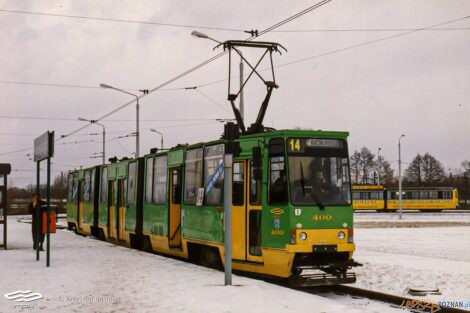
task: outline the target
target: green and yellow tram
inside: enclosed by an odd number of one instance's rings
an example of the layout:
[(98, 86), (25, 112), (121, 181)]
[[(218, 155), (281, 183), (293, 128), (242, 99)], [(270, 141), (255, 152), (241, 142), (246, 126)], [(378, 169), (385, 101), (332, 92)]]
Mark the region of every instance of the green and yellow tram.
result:
[[(229, 66), (228, 95), (237, 123), (227, 123), (222, 139), (209, 142), (187, 145), (179, 145), (166, 151), (155, 151), (138, 159), (114, 160), (109, 164), (69, 173), (69, 190), (68, 223), (80, 233), (95, 235), (105, 240), (131, 247), (198, 261), (207, 266), (214, 267), (224, 266), (224, 210), (223, 206), (224, 154), (233, 154), (232, 193), (232, 247), (233, 269), (241, 271), (289, 279), (297, 285), (316, 285), (355, 282), (355, 275), (347, 270), (358, 265), (352, 258), (355, 249), (353, 231), (353, 214), (348, 155), (347, 132), (295, 130), (274, 130), (263, 127), (262, 122), (273, 90), (278, 87), (272, 70), (272, 81), (267, 81), (252, 67), (266, 87), (266, 94), (255, 122), (247, 128), (234, 102), (245, 85), (237, 92), (231, 94)], [(261, 59), (268, 55), (273, 68), (272, 54), (284, 48), (277, 43), (234, 40), (219, 45), (230, 52), (245, 48), (266, 49)], [(93, 200), (83, 194), (88, 181), (91, 185)], [(93, 214), (88, 210), (94, 208)]]
[[(294, 279), (308, 285), (353, 282), (356, 277), (347, 270), (356, 264), (352, 258), (355, 247), (353, 240), (353, 216), (346, 132), (282, 130), (240, 136), (236, 141), (240, 151), (233, 157), (232, 194), (233, 269), (242, 271)], [(210, 142), (172, 148), (166, 152), (157, 152), (138, 159), (123, 160), (101, 166), (70, 172), (69, 179), (68, 223), (79, 233), (98, 236), (102, 239), (127, 246), (201, 261), (204, 265), (213, 266), (222, 265), (224, 251), (223, 176), (223, 158), (227, 144), (226, 139)], [(322, 274), (304, 275), (309, 270), (320, 270)]]

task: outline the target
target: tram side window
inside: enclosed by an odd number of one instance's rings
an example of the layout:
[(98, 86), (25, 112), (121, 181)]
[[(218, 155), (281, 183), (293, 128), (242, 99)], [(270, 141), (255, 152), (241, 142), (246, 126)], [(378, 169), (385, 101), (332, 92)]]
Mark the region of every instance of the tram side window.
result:
[(262, 256), (261, 243), (261, 210), (251, 210), (249, 214), (249, 251), (250, 255), (258, 256)]
[(261, 205), (261, 197), (262, 187), (261, 180), (255, 180), (254, 177), (254, 170), (253, 163), (251, 160), (250, 165), (250, 170), (251, 168), (250, 175), (250, 195), (249, 197), (251, 206), (252, 205)]
[(269, 154), (270, 176), (269, 200), (270, 204), (283, 204), (287, 203), (288, 199), (287, 182), (287, 174), (285, 169), (284, 144), (284, 140), (281, 138), (275, 138), (270, 141), (269, 146)]
[(421, 191), (419, 192), (420, 194), (420, 199), (427, 199), (429, 198), (429, 194), (428, 191)]
[(72, 188), (72, 201), (76, 202), (78, 199), (78, 174), (75, 174), (73, 179)]
[(90, 187), (90, 198), (91, 202), (94, 202), (95, 190), (95, 182), (96, 170), (94, 167), (91, 172)]
[(353, 200), (360, 200), (360, 193), (358, 192), (353, 192)]
[(173, 169), (172, 172), (172, 203), (175, 204), (180, 204), (181, 202), (181, 186), (180, 182), (181, 176), (181, 170), (179, 169)]
[(233, 174), (232, 179), (233, 177), (232, 188), (232, 203), (233, 205), (237, 205), (239, 206), (244, 204), (244, 164), (241, 162), (236, 162), (234, 163), (233, 164)]
[(438, 199), (438, 192), (436, 191), (429, 191), (429, 198), (432, 199)]
[(85, 174), (84, 186), (83, 195), (83, 199), (81, 199), (85, 202), (89, 202), (90, 200), (90, 180), (91, 176), (90, 171), (86, 171)]
[(205, 146), (204, 157), (204, 193), (205, 203), (213, 205), (220, 205), (222, 202), (224, 173), (223, 172), (223, 166), (224, 144), (206, 147)]
[(371, 192), (370, 195), (370, 199), (376, 200), (379, 199), (379, 193), (377, 192)]
[(155, 158), (154, 163), (154, 178), (153, 199), (153, 203), (158, 204), (162, 204), (166, 203), (167, 173), (167, 155)]
[(450, 191), (444, 191), (443, 194), (443, 198), (446, 199), (452, 199), (452, 192)]
[(153, 178), (153, 167), (154, 159), (149, 157), (146, 161), (146, 182), (145, 201), (146, 203), (150, 203), (152, 202)]
[(198, 189), (202, 187), (202, 166), (203, 152), (202, 148), (198, 149), (186, 151), (185, 181), (184, 184), (184, 204), (196, 204)]
[(127, 193), (127, 204), (132, 205), (135, 203), (135, 199), (136, 171), (136, 162), (131, 162), (133, 163), (129, 163), (128, 168)]
[(68, 195), (67, 197), (68, 201), (72, 201), (72, 191), (73, 179), (73, 175), (71, 174), (68, 175), (68, 180), (67, 187)]
[(106, 203), (107, 185), (107, 167), (105, 167), (102, 169), (101, 182), (101, 190), (100, 199), (101, 203)]

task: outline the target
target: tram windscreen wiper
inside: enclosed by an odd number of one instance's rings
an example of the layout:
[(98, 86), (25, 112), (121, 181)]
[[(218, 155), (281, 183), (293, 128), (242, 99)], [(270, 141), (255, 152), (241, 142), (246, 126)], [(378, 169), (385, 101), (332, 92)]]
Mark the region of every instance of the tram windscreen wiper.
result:
[(319, 198), (316, 192), (316, 190), (312, 189), (312, 197), (315, 202), (319, 208), (320, 210), (324, 210), (325, 208), (325, 207)]
[(302, 162), (300, 162), (301, 180), (302, 195), (305, 199), (305, 182), (303, 172)]

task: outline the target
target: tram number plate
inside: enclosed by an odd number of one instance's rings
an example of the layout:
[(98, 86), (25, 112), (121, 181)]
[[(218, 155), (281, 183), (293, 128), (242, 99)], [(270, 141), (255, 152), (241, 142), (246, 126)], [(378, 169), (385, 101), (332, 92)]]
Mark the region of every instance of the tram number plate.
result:
[(337, 245), (314, 245), (313, 248), (313, 252), (321, 253), (336, 252), (337, 252)]

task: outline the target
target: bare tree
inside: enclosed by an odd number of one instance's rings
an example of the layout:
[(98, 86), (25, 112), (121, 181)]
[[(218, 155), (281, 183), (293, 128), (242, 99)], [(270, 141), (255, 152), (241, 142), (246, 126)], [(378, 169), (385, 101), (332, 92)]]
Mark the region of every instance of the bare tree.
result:
[(373, 174), (375, 173), (374, 169), (376, 165), (374, 161), (375, 155), (371, 153), (369, 149), (363, 146), (360, 151), (355, 151), (351, 157), (351, 171), (353, 178), (354, 183), (356, 184), (360, 183), (364, 184), (371, 183), (373, 178)]
[(360, 174), (359, 167), (360, 154), (358, 151), (354, 151), (353, 156), (352, 154), (350, 158), (351, 176), (353, 177), (351, 177), (354, 184), (358, 184), (359, 182), (359, 178)]
[(445, 171), (442, 163), (433, 156), (428, 153), (425, 153), (424, 156), (418, 154), (413, 160), (405, 171), (405, 180), (409, 183), (419, 186), (427, 185), (428, 186), (436, 185), (440, 183), (445, 180)]
[(423, 158), (423, 166), (425, 182), (426, 185), (433, 185), (438, 184), (443, 181), (444, 181), (446, 177), (444, 168), (441, 162), (439, 161), (433, 156), (428, 153), (426, 153)]
[(408, 167), (405, 171), (404, 179), (407, 183), (414, 184), (418, 186), (422, 186), (424, 180), (423, 173), (423, 156), (419, 154), (417, 154)]
[(385, 185), (389, 185), (393, 183), (393, 174), (394, 172), (389, 162), (385, 160), (383, 156), (379, 156), (379, 158), (376, 162), (376, 167), (378, 170), (378, 175), (380, 179), (381, 184)]
[(470, 171), (470, 160), (465, 160), (461, 162), (461, 166), (463, 167), (465, 171)]

